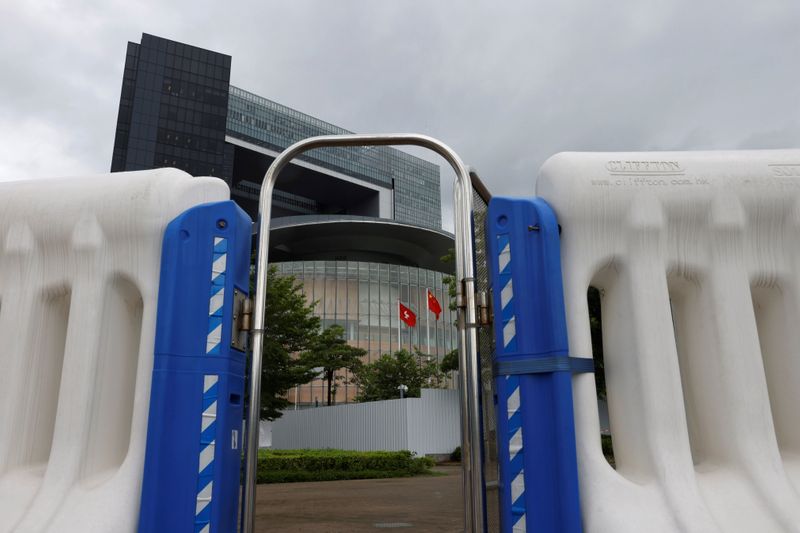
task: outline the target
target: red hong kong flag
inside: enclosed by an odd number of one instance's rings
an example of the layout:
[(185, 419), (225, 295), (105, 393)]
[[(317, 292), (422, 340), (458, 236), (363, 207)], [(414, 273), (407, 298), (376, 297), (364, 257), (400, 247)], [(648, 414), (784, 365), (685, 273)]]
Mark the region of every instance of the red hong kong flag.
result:
[(438, 321), (440, 314), (442, 310), (439, 302), (431, 291), (428, 288), (427, 291), (428, 309), (436, 315), (436, 320)]
[(416, 323), (416, 316), (412, 310), (402, 304), (403, 303), (398, 302), (399, 306), (399, 317), (404, 323), (410, 327), (415, 327)]

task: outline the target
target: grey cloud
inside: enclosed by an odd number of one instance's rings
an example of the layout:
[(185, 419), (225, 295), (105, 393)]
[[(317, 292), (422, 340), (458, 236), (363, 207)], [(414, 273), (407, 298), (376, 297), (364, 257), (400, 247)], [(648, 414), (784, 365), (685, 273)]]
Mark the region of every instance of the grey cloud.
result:
[[(0, 162), (0, 177), (106, 171), (109, 167), (126, 41), (147, 32), (232, 54), (232, 83), (354, 131), (417, 131), (440, 137), (480, 170), (489, 188), (497, 194), (532, 194), (537, 169), (548, 156), (562, 150), (619, 150), (790, 147), (800, 145), (800, 72), (795, 65), (800, 54), (800, 5), (790, 0), (675, 2), (633, 1), (608, 2), (412, 0), (400, 2), (324, 1), (176, 2), (20, 2), (0, 7), (0, 54), (5, 74), (0, 90), (0, 134), (8, 154), (30, 150), (40, 133), (47, 159), (28, 168), (24, 156)], [(449, 200), (449, 171), (442, 189)]]

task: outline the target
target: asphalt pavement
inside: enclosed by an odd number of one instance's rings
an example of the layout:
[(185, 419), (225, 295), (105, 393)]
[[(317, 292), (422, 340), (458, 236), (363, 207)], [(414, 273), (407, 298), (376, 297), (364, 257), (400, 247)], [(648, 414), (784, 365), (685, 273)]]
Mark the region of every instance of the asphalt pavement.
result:
[(434, 470), (443, 475), (373, 480), (358, 480), (258, 485), (256, 513), (256, 533), (289, 532), (374, 532), (390, 530), (422, 532), (463, 532), (462, 518), (463, 508), (460, 466), (439, 466)]

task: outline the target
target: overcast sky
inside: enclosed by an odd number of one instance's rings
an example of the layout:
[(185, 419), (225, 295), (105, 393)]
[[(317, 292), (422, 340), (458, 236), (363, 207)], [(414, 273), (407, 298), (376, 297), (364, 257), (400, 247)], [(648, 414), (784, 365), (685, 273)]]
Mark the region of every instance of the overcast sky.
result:
[[(693, 1), (654, 2), (643, 0), (609, 2), (553, 0), (525, 1), (371, 0), (133, 1), (0, 0), (0, 180), (107, 172), (110, 164), (126, 44), (150, 33), (232, 55), (232, 84), (357, 132), (421, 132), (440, 138), (480, 171), (493, 194), (532, 195), (537, 170), (548, 156), (563, 150), (648, 150), (770, 148), (800, 147), (800, 4), (797, 0)], [(443, 172), (446, 218), (451, 217), (450, 171)]]

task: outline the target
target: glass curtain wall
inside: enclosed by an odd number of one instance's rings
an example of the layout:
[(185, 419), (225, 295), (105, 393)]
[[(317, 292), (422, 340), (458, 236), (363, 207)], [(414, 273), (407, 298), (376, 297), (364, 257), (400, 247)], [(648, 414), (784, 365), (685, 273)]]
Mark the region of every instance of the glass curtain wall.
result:
[[(384, 187), (391, 187), (394, 191), (394, 219), (436, 229), (441, 229), (440, 168), (434, 164), (396, 149), (387, 147), (353, 147), (349, 148), (328, 148), (316, 149), (299, 156), (299, 158), (332, 170)], [(230, 85), (227, 120), (227, 135), (280, 152), (299, 140), (318, 135), (347, 134), (352, 132), (236, 87)]]
[[(377, 263), (345, 261), (298, 261), (276, 263), (279, 273), (293, 276), (303, 284), (303, 290), (309, 302), (315, 302), (315, 312), (325, 327), (337, 324), (344, 328), (348, 342), (366, 350), (365, 362), (369, 362), (385, 354), (401, 349), (411, 351), (418, 349), (439, 361), (457, 346), (456, 313), (449, 309), (448, 287), (443, 284), (444, 273), (419, 268)], [(323, 380), (316, 380), (289, 393), (289, 399), (301, 406), (324, 404), (327, 394)], [(346, 382), (339, 385), (336, 395), (336, 403), (351, 402), (357, 393), (355, 386)], [(410, 327), (399, 321), (398, 300), (417, 314), (416, 327)], [(426, 291), (429, 287), (443, 308), (439, 320), (427, 308)]]

